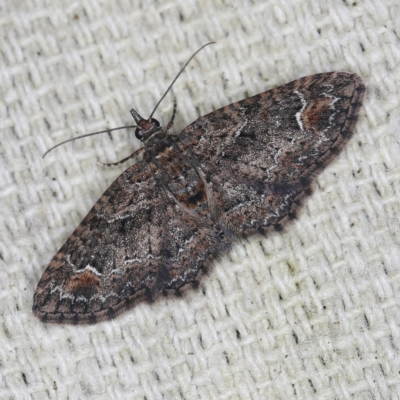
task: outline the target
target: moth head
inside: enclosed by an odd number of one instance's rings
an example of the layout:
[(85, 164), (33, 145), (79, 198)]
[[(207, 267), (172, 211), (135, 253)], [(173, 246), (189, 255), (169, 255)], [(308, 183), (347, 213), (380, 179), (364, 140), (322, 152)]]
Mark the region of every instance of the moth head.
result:
[(160, 132), (162, 129), (160, 125), (159, 121), (153, 118), (145, 119), (140, 116), (133, 108), (130, 112), (134, 119), (137, 124), (135, 132), (135, 137), (141, 141), (145, 141), (156, 132)]

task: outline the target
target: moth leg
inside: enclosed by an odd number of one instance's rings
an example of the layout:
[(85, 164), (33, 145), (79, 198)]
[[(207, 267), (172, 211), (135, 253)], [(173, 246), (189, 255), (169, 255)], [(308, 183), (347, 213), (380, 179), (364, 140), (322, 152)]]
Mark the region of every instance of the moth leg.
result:
[(140, 148), (135, 151), (127, 157), (117, 162), (111, 163), (105, 163), (98, 161), (98, 164), (104, 166), (110, 167), (112, 166), (116, 166), (127, 161), (128, 160), (137, 156), (143, 151), (144, 147)]
[(177, 102), (176, 97), (174, 97), (173, 104), (173, 111), (171, 119), (168, 123), (166, 127), (166, 131), (168, 131), (173, 125), (174, 120), (175, 118), (177, 106)]
[[(222, 222), (222, 211), (218, 204), (218, 202), (212, 186), (207, 179), (202, 168), (195, 155), (191, 151), (191, 149), (185, 146), (180, 139), (179, 135), (174, 135), (174, 146), (188, 165), (192, 167), (195, 171), (199, 178), (202, 182), (206, 191), (207, 199), (212, 218), (216, 222)], [(189, 154), (189, 157), (187, 157), (179, 146), (178, 142), (182, 145)], [(226, 223), (223, 224), (226, 225)]]

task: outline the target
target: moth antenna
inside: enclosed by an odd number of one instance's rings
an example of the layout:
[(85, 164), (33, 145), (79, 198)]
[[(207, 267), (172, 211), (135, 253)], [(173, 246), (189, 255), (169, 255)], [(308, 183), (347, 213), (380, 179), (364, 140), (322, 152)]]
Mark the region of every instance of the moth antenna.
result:
[[(129, 125), (100, 131), (86, 134), (70, 139), (63, 141), (52, 147), (45, 152), (42, 157), (43, 158), (51, 151), (60, 146), (66, 143), (74, 141), (82, 138), (104, 133), (109, 133), (113, 131), (132, 128), (136, 128), (136, 125)], [(185, 69), (189, 63), (202, 49), (211, 44), (215, 44), (217, 42), (208, 42), (202, 46), (192, 55), (179, 72), (167, 89), (159, 101), (158, 101), (149, 118), (150, 119), (162, 101), (168, 93), (176, 81)], [(125, 159), (120, 161), (116, 163), (108, 164), (102, 163), (100, 162), (101, 165), (105, 165), (109, 166), (113, 165), (117, 165), (127, 160), (133, 156), (131, 155)], [(171, 127), (175, 116), (176, 108), (176, 100), (174, 100), (174, 109), (173, 114), (171, 120), (168, 125)]]
[(136, 128), (138, 126), (134, 125), (127, 125), (129, 126), (125, 126), (104, 130), (100, 131), (86, 134), (79, 136), (75, 138), (69, 139), (59, 143), (56, 145), (52, 147), (45, 152), (42, 157), (43, 158), (51, 151), (56, 148), (66, 143), (77, 140), (78, 139), (95, 135), (114, 131), (119, 130), (132, 128)]
[(181, 69), (176, 76), (165, 92), (157, 103), (155, 107), (149, 117), (149, 119), (151, 118), (158, 107), (162, 101), (168, 93), (176, 81), (185, 69), (190, 62), (202, 49), (211, 44), (217, 43), (212, 41), (205, 44), (198, 49), (189, 59)]

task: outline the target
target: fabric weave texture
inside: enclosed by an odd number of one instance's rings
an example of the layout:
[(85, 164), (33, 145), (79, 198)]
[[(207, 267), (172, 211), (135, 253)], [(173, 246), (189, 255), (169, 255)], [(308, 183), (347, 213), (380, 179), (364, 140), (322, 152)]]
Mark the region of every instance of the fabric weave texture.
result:
[[(0, 140), (0, 398), (19, 399), (400, 399), (400, 147), (400, 7), (397, 0), (238, 1), (118, 0), (113, 2), (32, 0), (31, 2), (3, 2), (1, 19)], [(132, 130), (77, 141), (54, 150), (43, 160), (42, 154), (56, 143), (84, 133), (133, 123), (128, 110), (132, 107), (146, 117), (183, 64), (197, 48), (212, 39), (218, 43), (203, 50), (182, 75), (154, 116), (166, 126), (173, 109), (173, 95), (177, 97), (178, 113), (173, 130), (177, 133), (198, 117), (223, 106), (307, 75), (335, 70), (355, 72), (364, 78), (367, 89), (354, 136), (339, 157), (319, 176), (297, 219), (282, 232), (240, 243), (216, 265), (197, 291), (191, 291), (181, 298), (164, 298), (152, 304), (142, 303), (112, 321), (85, 327), (46, 325), (34, 318), (31, 311), (34, 290), (46, 265), (105, 190), (130, 163), (113, 168), (100, 167), (96, 161), (115, 162), (139, 147)]]

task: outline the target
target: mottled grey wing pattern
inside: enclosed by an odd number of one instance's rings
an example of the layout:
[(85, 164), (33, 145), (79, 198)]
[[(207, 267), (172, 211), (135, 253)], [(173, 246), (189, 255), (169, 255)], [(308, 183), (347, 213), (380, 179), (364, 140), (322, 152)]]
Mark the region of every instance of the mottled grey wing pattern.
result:
[(190, 125), (178, 137), (162, 132), (156, 140), (146, 142), (143, 160), (126, 170), (102, 196), (76, 230), (53, 258), (41, 278), (34, 296), (33, 313), (43, 321), (57, 323), (93, 323), (114, 317), (141, 299), (152, 299), (157, 294), (172, 291), (179, 294), (183, 288), (195, 286), (200, 276), (220, 255), (229, 250), (232, 242), (236, 239), (280, 227), (283, 222), (294, 215), (294, 211), (310, 188), (311, 180), (342, 148), (352, 135), (365, 89), (361, 78), (351, 73), (333, 72), (306, 77), (272, 90), (230, 105), (202, 117)]
[(210, 265), (214, 256), (230, 246), (227, 240), (209, 242), (215, 232), (205, 223), (201, 227), (169, 199), (163, 186), (157, 178), (158, 172), (153, 164), (148, 164), (143, 161), (129, 168), (109, 187), (75, 231), (54, 257), (42, 276), (34, 296), (33, 313), (44, 322), (82, 324), (96, 322), (114, 317), (141, 299), (152, 300), (155, 295), (167, 291), (178, 292), (188, 285), (192, 286), (196, 285), (199, 272)]
[(237, 234), (246, 236), (258, 232), (264, 233), (272, 227), (279, 227), (286, 218), (291, 216), (302, 199), (309, 191), (312, 177), (322, 170), (343, 147), (351, 137), (353, 132), (365, 90), (362, 79), (354, 74), (343, 72), (329, 72), (305, 77), (282, 86), (224, 107), (200, 118), (184, 129), (180, 136), (182, 143), (187, 147), (217, 191), (226, 197), (222, 207), (225, 221)]

